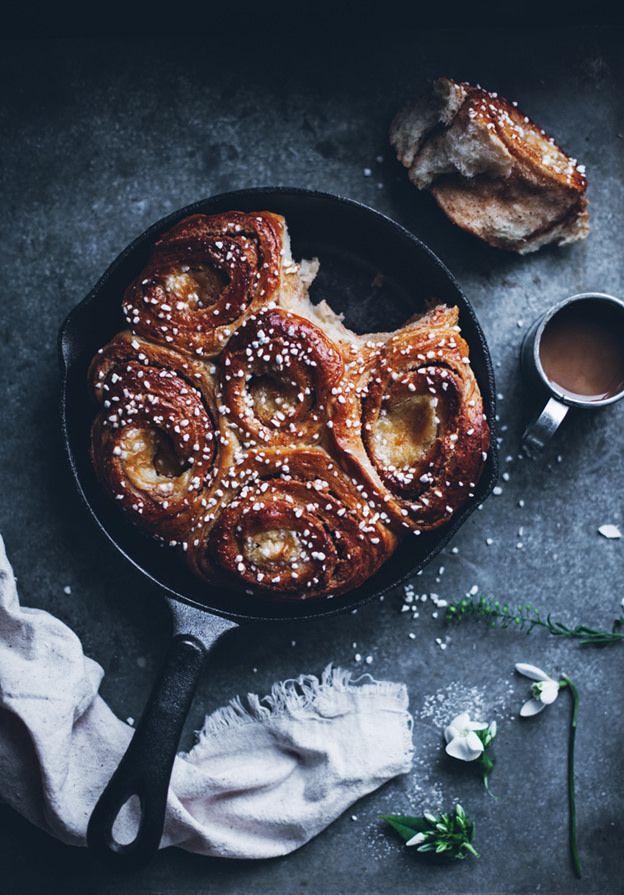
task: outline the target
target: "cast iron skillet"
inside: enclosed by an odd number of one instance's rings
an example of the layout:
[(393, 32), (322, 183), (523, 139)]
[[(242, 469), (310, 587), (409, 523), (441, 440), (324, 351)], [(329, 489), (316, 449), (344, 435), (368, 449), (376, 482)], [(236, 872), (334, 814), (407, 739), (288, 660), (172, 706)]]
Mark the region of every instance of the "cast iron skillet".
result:
[[(62, 373), (61, 417), (66, 449), (78, 491), (100, 530), (129, 562), (159, 588), (173, 615), (174, 635), (165, 663), (126, 753), (94, 809), (88, 828), (88, 845), (115, 863), (129, 867), (143, 865), (157, 849), (162, 833), (169, 780), (179, 738), (205, 656), (223, 634), (241, 623), (302, 620), (349, 610), (375, 596), (379, 596), (419, 570), (442, 549), (474, 509), (490, 492), (497, 477), (496, 447), (492, 447), (474, 498), (466, 504), (446, 527), (416, 538), (407, 537), (393, 557), (359, 589), (335, 600), (320, 599), (296, 603), (261, 601), (238, 592), (212, 588), (194, 577), (179, 558), (131, 526), (96, 482), (88, 454), (89, 432), (95, 409), (86, 385), (87, 366), (94, 353), (124, 326), (120, 305), (125, 286), (142, 270), (155, 239), (185, 216), (195, 213), (268, 210), (286, 216), (295, 258), (319, 256), (322, 266), (311, 295), (328, 298), (331, 306), (346, 313), (346, 323), (358, 331), (388, 330), (401, 324), (430, 298), (459, 306), (462, 332), (470, 346), (472, 364), (483, 396), (487, 416), (491, 424), (495, 417), (493, 372), (486, 341), (471, 306), (447, 268), (421, 241), (387, 217), (355, 201), (318, 192), (285, 188), (261, 188), (224, 194), (197, 202), (158, 221), (119, 255), (90, 293), (68, 316), (59, 332)], [(138, 833), (131, 843), (116, 842), (112, 828), (121, 806), (136, 795), (141, 805)]]

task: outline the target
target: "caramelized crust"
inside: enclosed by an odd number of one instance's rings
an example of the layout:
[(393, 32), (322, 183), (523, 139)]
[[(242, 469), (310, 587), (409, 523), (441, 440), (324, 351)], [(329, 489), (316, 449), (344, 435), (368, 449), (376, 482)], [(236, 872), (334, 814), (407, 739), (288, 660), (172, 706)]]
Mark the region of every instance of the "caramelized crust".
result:
[(147, 342), (123, 331), (95, 355), (89, 370), (89, 381), (101, 408), (92, 426), (91, 455), (98, 478), (134, 522), (160, 538), (182, 543), (197, 514), (201, 501), (214, 485), (220, 469), (229, 465), (234, 441), (224, 430), (219, 432), (220, 422), (216, 407), (215, 380), (206, 366), (168, 349)]
[(457, 116), (457, 123), (465, 129), (471, 121), (475, 127), (485, 129), (496, 135), (520, 167), (524, 176), (536, 184), (561, 186), (572, 190), (580, 195), (587, 189), (587, 182), (583, 169), (556, 144), (555, 140), (510, 102), (501, 96), (464, 82), (459, 85), (465, 92), (465, 100)]
[(189, 549), (189, 560), (199, 575), (210, 580), (223, 581), (277, 597), (305, 599), (323, 596), (335, 596), (355, 588), (373, 574), (394, 549), (397, 539), (382, 522), (380, 513), (372, 511), (355, 486), (323, 449), (311, 448), (253, 450), (232, 470), (225, 484), (228, 494), (218, 511), (208, 514), (205, 525)]
[(472, 85), (439, 77), (429, 94), (399, 112), (391, 125), (390, 139), (399, 160), (408, 170), (410, 180), (420, 189), (429, 189), (441, 208), (455, 224), (494, 246), (523, 253), (534, 251), (549, 243), (566, 244), (585, 238), (590, 231), (584, 168), (571, 158), (538, 126), (503, 97)]
[(119, 333), (105, 346), (98, 351), (92, 360), (88, 372), (89, 387), (98, 401), (102, 403), (107, 400), (113, 374), (119, 376), (119, 369), (132, 361), (166, 370), (172, 369), (182, 378), (201, 392), (216, 415), (215, 367), (181, 354), (177, 351), (148, 341), (128, 330)]
[(340, 351), (313, 322), (279, 308), (271, 308), (249, 319), (232, 338), (223, 353), (220, 361), (222, 396), (226, 414), (242, 440), (249, 444), (258, 442), (273, 446), (297, 443), (316, 444), (327, 432), (328, 407), (332, 394), (343, 377), (344, 367)]
[[(311, 306), (291, 255), (283, 219), (268, 213), (231, 213), (210, 218), (198, 215), (181, 222), (157, 243), (146, 271), (128, 290), (123, 302), (134, 331), (122, 331), (95, 355), (89, 370), (89, 383), (98, 405), (92, 429), (91, 458), (101, 484), (132, 521), (153, 536), (181, 548), (195, 573), (210, 584), (222, 583), (273, 599), (307, 599), (338, 596), (359, 586), (389, 558), (406, 528), (418, 533), (445, 523), (472, 494), (488, 450), (488, 432), (478, 388), (468, 362), (468, 348), (459, 334), (457, 308), (438, 307), (394, 333), (356, 336), (325, 305)], [(197, 283), (225, 270), (220, 258), (231, 264), (220, 293), (209, 303), (177, 290), (180, 307), (173, 305), (171, 277), (190, 277)], [(214, 309), (228, 317), (230, 325), (213, 325)]]
[(370, 343), (347, 365), (347, 376), (343, 388), (344, 403), (335, 402), (332, 432), (338, 453), (346, 468), (365, 483), (369, 494), (383, 506), (396, 524), (418, 533), (443, 525), (472, 494), (482, 470), (489, 443), (489, 433), (477, 384), (469, 364), (468, 346), (459, 334), (457, 308), (438, 307), (402, 328), (382, 343)]
[(195, 215), (183, 220), (157, 241), (147, 266), (126, 292), (122, 307), (127, 320), (133, 331), (151, 340), (200, 357), (216, 356), (235, 329), (251, 314), (276, 299), (283, 280), (293, 275), (287, 268), (283, 271), (284, 221), (282, 217), (266, 212), (247, 214), (232, 212), (215, 216)]

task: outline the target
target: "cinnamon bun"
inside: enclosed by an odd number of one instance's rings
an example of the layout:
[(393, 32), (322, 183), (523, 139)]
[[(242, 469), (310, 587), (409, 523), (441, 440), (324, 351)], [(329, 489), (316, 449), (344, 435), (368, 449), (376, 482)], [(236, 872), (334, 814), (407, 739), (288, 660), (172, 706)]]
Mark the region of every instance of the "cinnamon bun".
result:
[(222, 403), (231, 423), (248, 443), (258, 442), (273, 446), (296, 443), (315, 444), (325, 435), (329, 413), (329, 405), (343, 377), (344, 365), (340, 351), (318, 326), (306, 319), (281, 308), (270, 308), (249, 319), (230, 340), (220, 359)]
[(349, 361), (341, 393), (333, 408), (333, 435), (337, 452), (345, 465), (378, 498), (397, 524), (418, 533), (443, 525), (468, 498), (473, 496), (489, 448), (489, 432), (477, 383), (470, 366), (468, 346), (459, 333), (457, 308), (439, 306), (381, 341), (367, 340)]
[(189, 547), (189, 559), (196, 571), (207, 580), (222, 580), (278, 597), (305, 599), (323, 596), (335, 596), (355, 588), (373, 574), (394, 549), (397, 539), (383, 521), (381, 512), (367, 501), (327, 452), (319, 447), (257, 450), (247, 454), (240, 464), (233, 467), (223, 484), (228, 494), (221, 506), (207, 514), (204, 527)]
[(226, 431), (219, 429), (214, 377), (207, 367), (168, 349), (155, 345), (123, 331), (95, 356), (89, 370), (89, 381), (101, 407), (92, 427), (91, 456), (98, 478), (133, 521), (160, 538), (182, 543), (197, 513), (201, 500), (216, 480), (220, 466), (227, 468), (234, 443)]
[(230, 212), (216, 216), (194, 215), (181, 221), (157, 241), (146, 267), (126, 291), (122, 306), (128, 324), (134, 332), (154, 342), (205, 358), (216, 356), (232, 334), (248, 316), (277, 299), (281, 291), (298, 290), (298, 267), (292, 262), (284, 218), (267, 212), (249, 214)]

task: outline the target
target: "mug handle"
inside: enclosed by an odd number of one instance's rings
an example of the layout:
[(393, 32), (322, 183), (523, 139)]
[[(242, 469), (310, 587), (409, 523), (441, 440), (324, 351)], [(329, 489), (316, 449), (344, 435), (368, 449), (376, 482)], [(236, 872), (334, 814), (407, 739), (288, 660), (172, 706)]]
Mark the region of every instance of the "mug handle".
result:
[(522, 448), (525, 454), (532, 458), (541, 452), (553, 436), (567, 415), (569, 407), (556, 399), (551, 397), (542, 411), (536, 419), (527, 426), (522, 438)]

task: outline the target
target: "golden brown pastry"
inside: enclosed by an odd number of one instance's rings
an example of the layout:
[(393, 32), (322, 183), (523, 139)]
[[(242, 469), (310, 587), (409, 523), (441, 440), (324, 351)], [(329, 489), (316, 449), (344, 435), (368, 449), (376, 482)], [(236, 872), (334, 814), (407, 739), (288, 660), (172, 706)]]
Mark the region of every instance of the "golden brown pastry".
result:
[(391, 125), (390, 139), (399, 160), (408, 170), (409, 179), (420, 189), (429, 189), (442, 209), (455, 224), (492, 245), (525, 254), (550, 243), (565, 244), (586, 238), (589, 228), (584, 168), (571, 158), (540, 128), (506, 99), (479, 87), (439, 77), (428, 95), (409, 105), (398, 113)]
[(216, 216), (194, 215), (181, 221), (156, 242), (147, 266), (127, 290), (122, 305), (125, 316), (133, 331), (152, 341), (201, 357), (216, 356), (234, 331), (248, 316), (276, 299), (281, 290), (298, 289), (297, 267), (291, 260), (284, 220), (281, 216), (266, 212), (253, 213), (230, 212)]
[[(416, 533), (444, 524), (472, 494), (488, 450), (488, 430), (477, 385), (469, 365), (467, 345), (459, 334), (457, 309), (440, 306), (393, 333), (356, 336), (326, 304), (312, 305), (305, 292), (315, 264), (291, 261), (285, 222), (278, 215), (230, 213), (213, 217), (195, 216), (181, 222), (158, 242), (146, 269), (125, 294), (124, 306), (133, 330), (123, 331), (94, 356), (88, 378), (99, 407), (92, 428), (92, 460), (100, 482), (137, 527), (182, 549), (193, 571), (205, 581), (276, 599), (306, 599), (337, 596), (358, 587), (388, 559), (407, 528)], [(225, 285), (219, 280), (225, 244), (232, 267)], [(214, 309), (227, 312), (232, 322), (214, 324)]]
[(439, 306), (380, 342), (368, 341), (347, 366), (347, 375), (335, 404), (332, 431), (338, 453), (345, 467), (365, 483), (369, 494), (377, 498), (396, 523), (417, 533), (443, 525), (474, 492), (489, 445), (489, 430), (484, 416), (481, 396), (469, 362), (468, 346), (459, 333), (457, 308)]
[(89, 370), (89, 381), (101, 408), (92, 426), (91, 455), (98, 478), (132, 520), (141, 527), (164, 539), (182, 542), (193, 523), (201, 502), (214, 483), (220, 466), (228, 466), (234, 440), (224, 431), (220, 433), (214, 379), (206, 366), (162, 346), (154, 345), (128, 332), (122, 332), (94, 357)]
[(242, 440), (249, 444), (258, 442), (273, 446), (297, 443), (315, 444), (326, 434), (329, 403), (344, 374), (344, 365), (340, 351), (318, 326), (304, 318), (281, 308), (270, 308), (246, 321), (229, 342), (220, 359), (222, 403), (226, 414)]
[(355, 588), (373, 574), (394, 549), (397, 537), (382, 523), (379, 511), (365, 500), (354, 484), (327, 452), (317, 447), (258, 449), (247, 454), (239, 465), (232, 467), (224, 483), (227, 496), (220, 506), (207, 514), (204, 525), (189, 547), (189, 559), (196, 572), (209, 581), (224, 581), (278, 597), (303, 599), (340, 594)]

